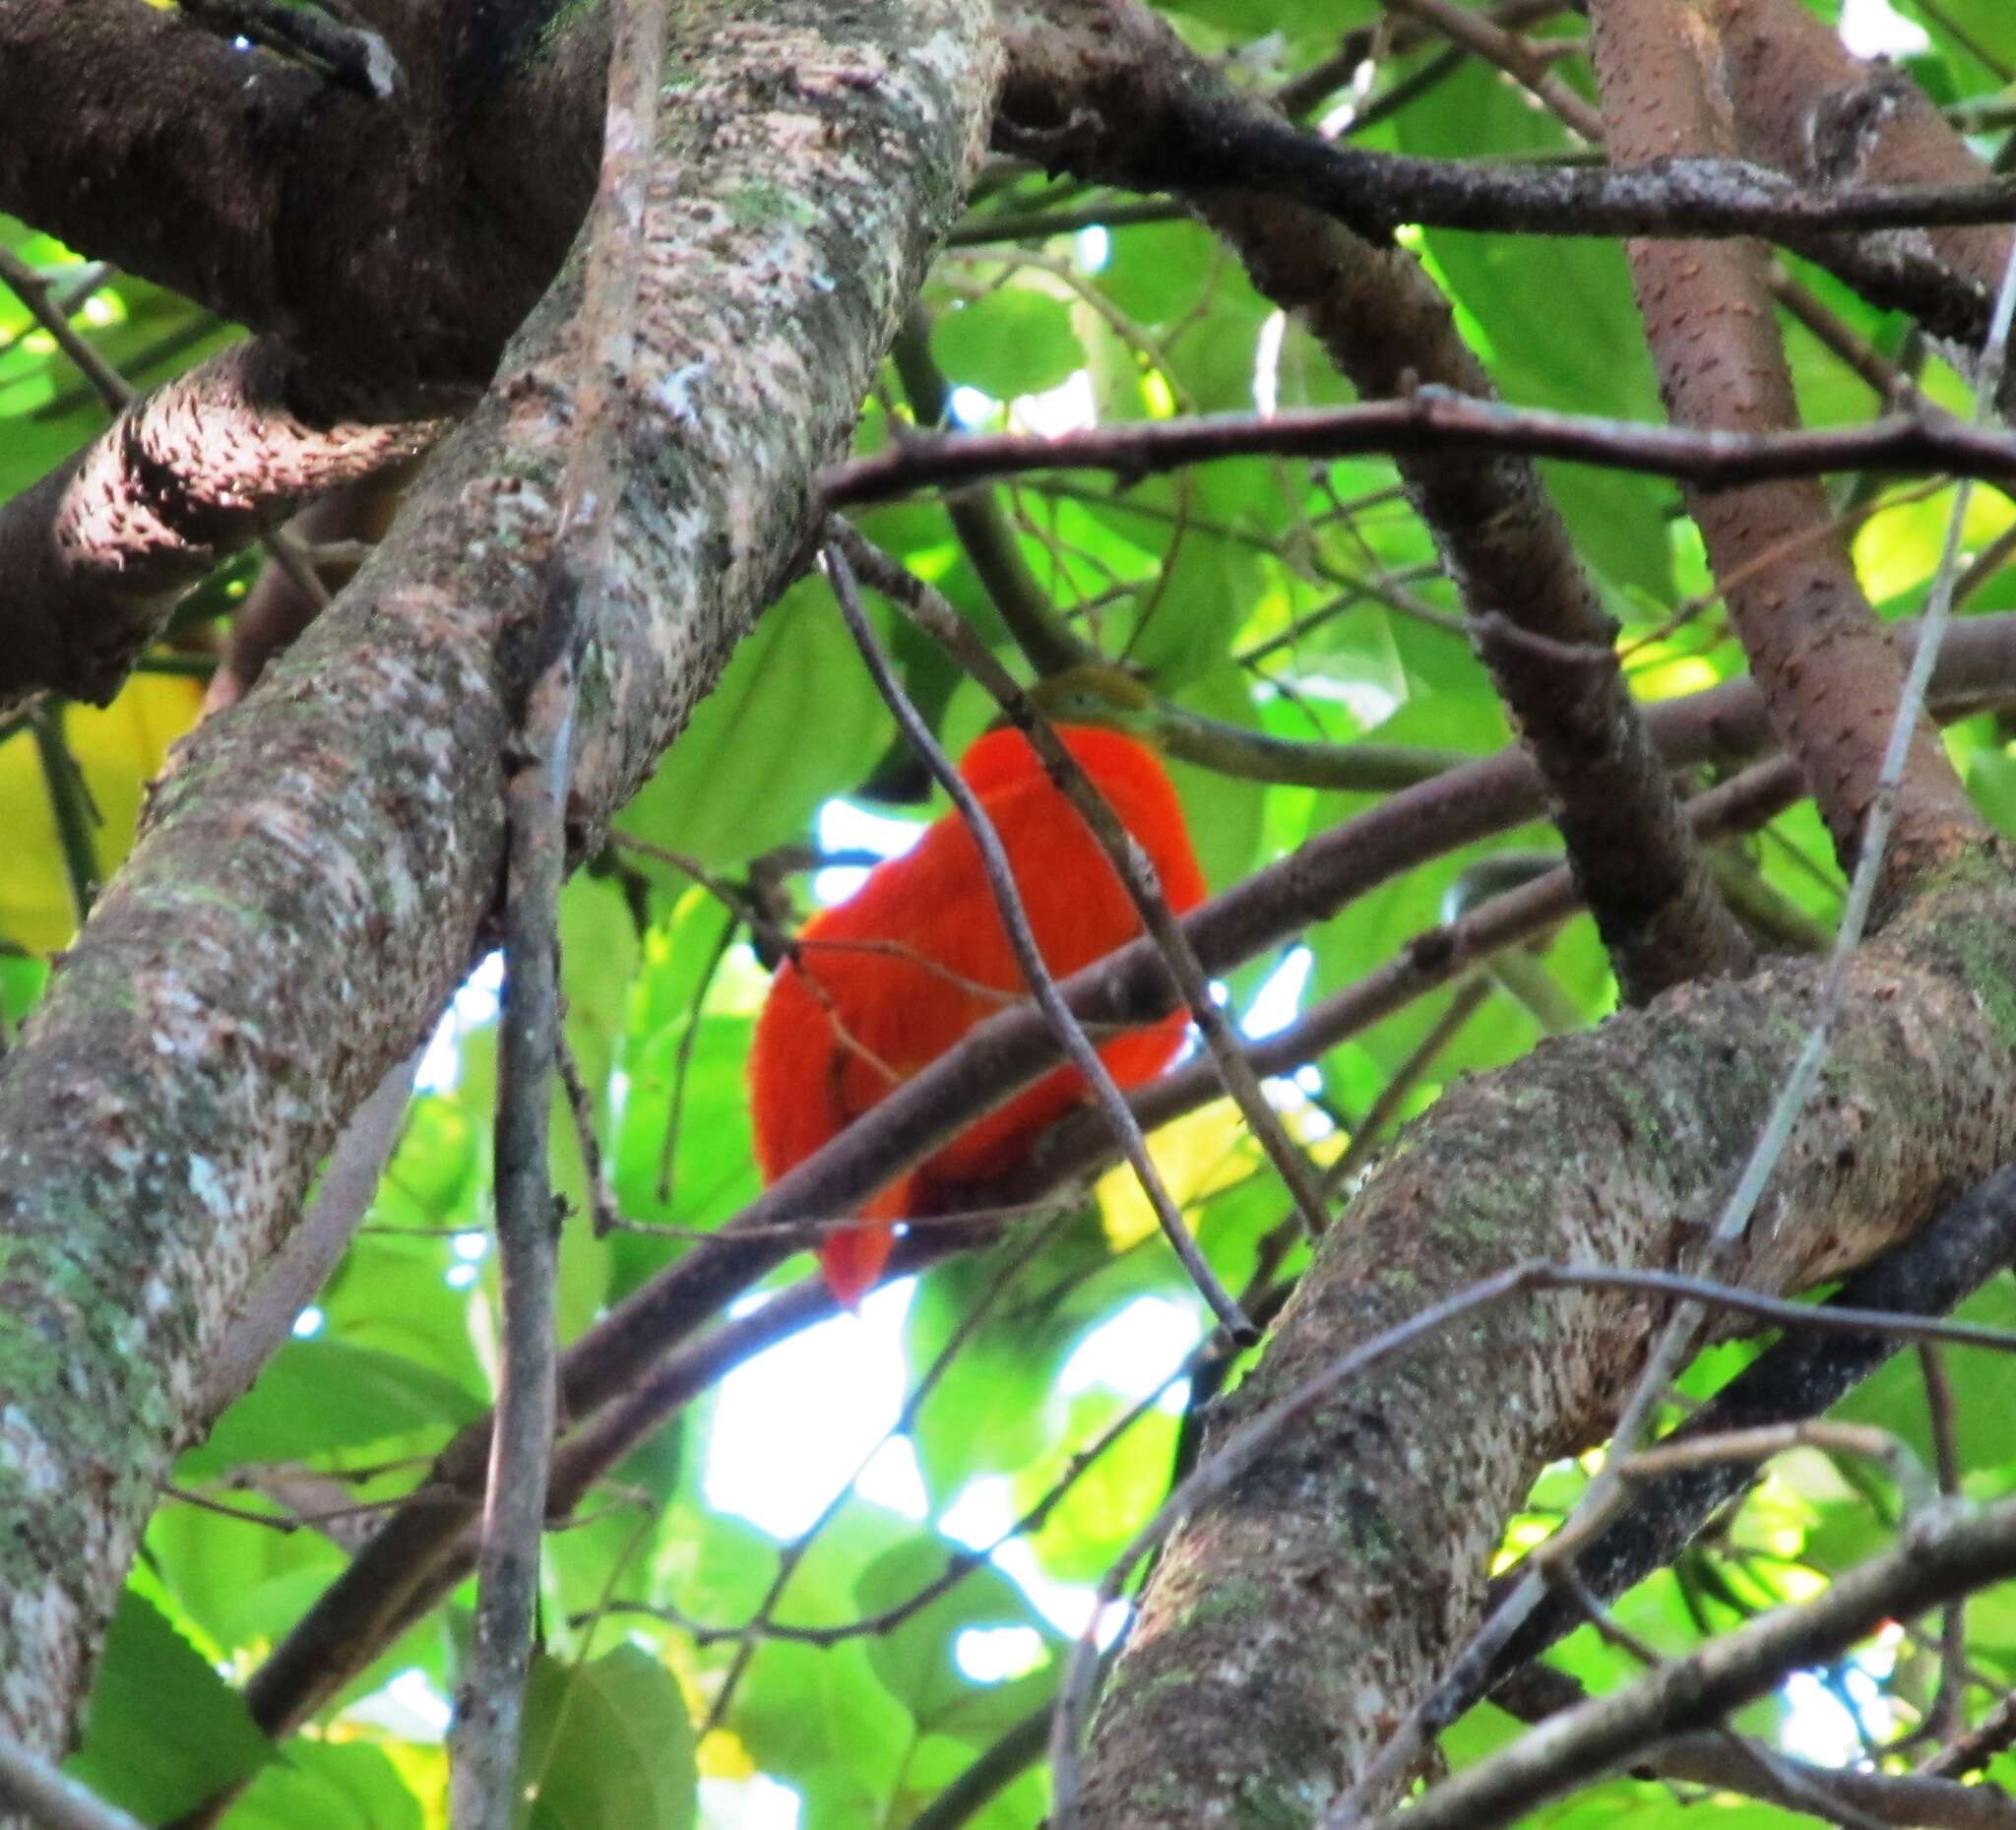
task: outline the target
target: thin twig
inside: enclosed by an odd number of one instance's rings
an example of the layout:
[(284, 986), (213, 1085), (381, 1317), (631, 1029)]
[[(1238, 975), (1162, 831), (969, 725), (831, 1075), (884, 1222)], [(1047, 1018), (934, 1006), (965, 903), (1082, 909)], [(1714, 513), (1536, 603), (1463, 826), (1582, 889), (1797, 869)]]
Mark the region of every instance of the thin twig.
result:
[(49, 802), (77, 924), (81, 927), (90, 915), (99, 884), (99, 869), (93, 830), (98, 823), (76, 758), (67, 745), (63, 727), (64, 702), (50, 695), (39, 701), (28, 715)]
[(24, 1811), (43, 1830), (145, 1830), (139, 1821), (106, 1801), (45, 1760), (7, 1737), (0, 1737), (0, 1802)]
[[(1878, 1463), (1893, 1476), (1908, 1515), (1929, 1504), (1936, 1491), (1930, 1477), (1907, 1444), (1892, 1432), (1861, 1424), (1809, 1419), (1800, 1420), (1700, 1435), (1640, 1450), (1617, 1464), (1623, 1480), (1638, 1484), (1683, 1469), (1694, 1469), (1719, 1461), (1761, 1462), (1802, 1445), (1836, 1454), (1850, 1454)], [(1549, 1572), (1553, 1581), (1582, 1580), (1565, 1561)]]
[[(1922, 1730), (1939, 1746), (1956, 1743), (1966, 1730), (1967, 1648), (1965, 1599), (1955, 1597), (1941, 1611), (1939, 1679)], [(1962, 1493), (1963, 1466), (1958, 1446), (1956, 1401), (1943, 1348), (1923, 1343), (1917, 1352), (1924, 1389), (1939, 1491), (1951, 1499)]]
[(646, 191), (663, 54), (666, 0), (626, 0), (613, 20), (601, 173), (591, 225), (578, 323), (583, 364), (575, 389), (575, 443), (562, 474), (549, 578), (506, 786), (508, 849), (504, 921), (506, 973), (500, 1026), (496, 1135), (496, 1201), (501, 1305), (501, 1373), (478, 1555), (476, 1619), (452, 1729), (451, 1822), (455, 1830), (510, 1830), (520, 1806), (519, 1750), (557, 1401), (557, 1347), (554, 1331), (557, 1233), (548, 1156), (549, 1082), (559, 1046), (558, 898), (566, 867), (566, 812), (580, 649), (595, 621), (613, 544), (613, 511), (621, 489), (616, 432), (634, 363)]
[(1012, 865), (983, 807), (936, 742), (876, 645), (846, 555), (838, 543), (828, 543), (823, 559), (847, 623), (878, 688), (907, 736), (954, 801), (975, 840), (1018, 966), (1058, 1043), (1085, 1080), (1104, 1119), (1119, 1142), (1179, 1260), (1220, 1322), (1237, 1339), (1254, 1339), (1252, 1327), (1207, 1264), (1153, 1162), (1142, 1133), (1102, 1059), (1064, 1000), (1042, 957), (1015, 885)]
[(1925, 1777), (1964, 1777), (1982, 1770), (1992, 1759), (2016, 1743), (2016, 1689), (2004, 1695), (1987, 1716), (1967, 1735), (1927, 1759), (1918, 1771)]
[(274, 1530), (285, 1536), (305, 1528), (318, 1528), (346, 1520), (384, 1514), (409, 1504), (424, 1504), (430, 1498), (452, 1498), (447, 1491), (427, 1483), (403, 1493), (305, 1512), (269, 1513), (232, 1504), (173, 1483), (165, 1483), (160, 1490), (166, 1498), (221, 1517)]
[(1102, 470), (1132, 478), (1167, 473), (1198, 463), (1257, 455), (1324, 459), (1442, 452), (1555, 458), (1716, 488), (1849, 470), (1922, 472), (1935, 468), (1987, 480), (2016, 480), (2016, 438), (1943, 413), (1893, 413), (1857, 425), (1780, 432), (1707, 430), (1506, 406), (1425, 385), (1412, 396), (1346, 407), (1277, 412), (1205, 414), (1179, 420), (1111, 423), (1055, 435), (974, 433), (921, 436), (829, 468), (821, 476), (822, 497), (829, 508), (864, 506), (913, 493), (1034, 472)]
[[(1670, 1781), (1742, 1794), (1800, 1810), (1820, 1809), (1830, 1816), (1837, 1802), (1889, 1826), (1913, 1826), (1915, 1830), (2011, 1830), (2016, 1823), (2016, 1804), (1996, 1788), (1967, 1786), (1945, 1779), (1815, 1765), (1773, 1748), (1762, 1761), (1763, 1748), (1751, 1738), (1706, 1729), (1657, 1741), (1634, 1759), (1633, 1768)], [(1533, 1727), (1589, 1700), (1583, 1684), (1554, 1667), (1529, 1666), (1493, 1691), (1494, 1703)]]
[(556, 1031), (555, 1063), (565, 1093), (588, 1186), (593, 1229), (598, 1238), (621, 1226), (621, 1217), (607, 1180), (597, 1125), (593, 1099), (573, 1049), (567, 1042), (563, 1028)]
[(1038, 1708), (1008, 1729), (910, 1822), (909, 1830), (959, 1830), (988, 1804), (994, 1796), (1041, 1757), (1048, 1730), (1048, 1708)]

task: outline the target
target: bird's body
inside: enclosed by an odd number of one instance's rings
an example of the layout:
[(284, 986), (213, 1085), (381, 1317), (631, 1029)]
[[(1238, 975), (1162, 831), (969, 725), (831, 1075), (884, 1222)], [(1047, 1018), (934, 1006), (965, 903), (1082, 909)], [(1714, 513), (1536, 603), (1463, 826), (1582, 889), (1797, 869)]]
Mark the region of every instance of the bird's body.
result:
[[(812, 917), (801, 934), (798, 957), (780, 968), (756, 1027), (750, 1066), (756, 1156), (765, 1180), (774, 1180), (960, 1041), (975, 1025), (1026, 990), (971, 833), (956, 811), (930, 825), (912, 852), (877, 866), (854, 897)], [(1000, 835), (1041, 957), (1063, 978), (1140, 934), (1141, 922), (1115, 871), (1020, 732), (1003, 728), (981, 737), (962, 760), (961, 771)], [(830, 1235), (820, 1255), (829, 1285), (850, 1303), (872, 1283), (888, 1254), (893, 1218), (932, 1210), (951, 1190), (1008, 1170), (1085, 1092), (1078, 1072), (1061, 1068), (1020, 1094), (859, 1208), (864, 1225)], [(1175, 793), (1154, 752), (1118, 732), (1092, 726), (1065, 726), (1058, 734), (1154, 863), (1168, 905), (1180, 913), (1201, 901), (1205, 890)], [(1178, 1015), (1101, 1042), (1100, 1053), (1120, 1086), (1138, 1085), (1160, 1073), (1180, 1045), (1185, 1021)]]

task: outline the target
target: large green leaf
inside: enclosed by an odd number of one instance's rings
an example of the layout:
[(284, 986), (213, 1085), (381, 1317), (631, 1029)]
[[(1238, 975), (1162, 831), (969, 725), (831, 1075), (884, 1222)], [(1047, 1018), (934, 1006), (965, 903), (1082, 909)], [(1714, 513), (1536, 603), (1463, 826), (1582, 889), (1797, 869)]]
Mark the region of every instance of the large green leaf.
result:
[(284, 1343), (250, 1391), (221, 1417), (207, 1442), (183, 1457), (180, 1467), (185, 1478), (206, 1476), (245, 1464), (290, 1461), (428, 1429), (453, 1430), (479, 1414), (481, 1406), (470, 1391), (425, 1365), (377, 1349), (324, 1337)]
[(712, 694), (702, 702), (653, 777), (616, 818), (618, 829), (697, 858), (712, 869), (730, 869), (773, 846), (800, 837), (820, 802), (862, 779), (893, 734), (893, 726), (823, 586), (807, 580), (785, 595), (738, 649)]
[(423, 1808), (383, 1750), (362, 1741), (333, 1743), (295, 1736), (278, 1761), (263, 1770), (223, 1819), (223, 1830), (423, 1830)]
[(938, 316), (931, 335), (931, 349), (950, 382), (974, 387), (1000, 401), (1056, 387), (1084, 364), (1085, 354), (1073, 325), (1069, 304), (1031, 285), (1004, 285)]
[[(1039, 1622), (1017, 1588), (995, 1570), (982, 1565), (947, 1592), (869, 1640), (870, 1657), (883, 1685), (905, 1705), (922, 1730), (977, 1734), (1004, 1729), (1038, 1705), (1052, 1687), (1054, 1669), (992, 1684), (977, 1683), (959, 1668), (959, 1637), (970, 1630), (1014, 1628), (1039, 1633)], [(863, 1614), (872, 1615), (909, 1605), (944, 1573), (952, 1546), (919, 1536), (885, 1552), (862, 1573), (855, 1590)], [(1054, 1666), (1054, 1646), (1045, 1646), (1044, 1666)]]
[(122, 1596), (110, 1623), (88, 1709), (83, 1742), (65, 1770), (109, 1800), (150, 1822), (166, 1822), (222, 1789), (248, 1778), (276, 1757), (273, 1746), (255, 1725), (241, 1697), (147, 1599), (129, 1588)]
[(694, 1732), (678, 1687), (667, 1670), (635, 1646), (625, 1644), (582, 1666), (569, 1666), (542, 1655), (535, 1661), (527, 1690), (520, 1773), (530, 1798), (518, 1817), (521, 1830), (691, 1830), (697, 1808)]

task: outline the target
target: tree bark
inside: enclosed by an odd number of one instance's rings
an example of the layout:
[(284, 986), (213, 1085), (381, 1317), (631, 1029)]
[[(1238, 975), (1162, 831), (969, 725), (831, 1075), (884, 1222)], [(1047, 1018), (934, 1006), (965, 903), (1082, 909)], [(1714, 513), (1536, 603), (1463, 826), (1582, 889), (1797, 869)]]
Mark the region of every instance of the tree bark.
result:
[[(0, 1731), (44, 1751), (64, 1745), (93, 1653), (169, 1456), (208, 1425), (199, 1402), (209, 1356), (293, 1216), (314, 1164), (344, 1118), (420, 1036), (465, 970), (498, 885), (506, 710), (537, 608), (568, 427), (576, 281), (570, 267), (508, 349), (500, 381), (433, 463), (380, 555), (247, 701), (200, 728), (156, 798), (144, 839), (68, 959), (0, 1077), (0, 1233), (7, 1241), (0, 1320)], [(660, 131), (637, 337), (641, 382), (628, 406), (616, 551), (585, 667), (569, 834), (585, 846), (651, 766), (763, 605), (803, 562), (817, 468), (844, 448), (872, 372), (978, 157), (994, 76), (983, 0), (914, 0), (837, 10), (812, 0), (684, 8), (671, 50), (681, 89)]]
[[(1646, 1303), (1577, 1294), (1501, 1306), (1423, 1346), (1324, 1406), (1170, 1540), (1099, 1716), (1086, 1768), (1083, 1822), (1093, 1830), (1311, 1821), (1420, 1696), (1479, 1620), (1487, 1558), (1543, 1464), (1600, 1438), (1645, 1351), (1652, 1311)], [(1813, 1009), (1816, 969), (1798, 965), (1734, 984), (1694, 985), (1590, 1035), (1546, 1043), (1511, 1070), (1448, 1091), (1320, 1245), (1254, 1372), (1212, 1420), (1214, 1442), (1379, 1330), (1526, 1257), (1647, 1268), (1682, 1263), (1705, 1235)], [(1863, 1262), (2016, 1153), (2016, 1117), (2004, 1096), (2016, 1041), (2007, 988), (2016, 982), (2016, 892), (1999, 854), (1978, 853), (1861, 953), (1822, 1091), (1809, 1107), (1737, 1259), (1717, 1274), (1769, 1292), (1796, 1289)]]

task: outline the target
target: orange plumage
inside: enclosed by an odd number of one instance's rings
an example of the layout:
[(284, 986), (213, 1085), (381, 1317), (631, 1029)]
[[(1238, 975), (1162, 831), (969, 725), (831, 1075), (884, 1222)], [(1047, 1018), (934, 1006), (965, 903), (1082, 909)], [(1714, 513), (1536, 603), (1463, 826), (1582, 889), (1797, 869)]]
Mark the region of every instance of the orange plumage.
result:
[[(877, 866), (850, 900), (814, 915), (802, 931), (799, 959), (779, 969), (756, 1026), (750, 1061), (756, 1158), (767, 1182), (781, 1175), (953, 1045), (1010, 996), (1026, 992), (971, 833), (956, 810), (929, 827), (911, 852)], [(998, 831), (1041, 956), (1059, 978), (1096, 961), (1143, 931), (1125, 889), (1094, 838), (1019, 732), (1002, 728), (981, 737), (962, 759), (961, 771)], [(873, 1283), (888, 1256), (895, 1217), (932, 1210), (952, 1189), (1008, 1170), (1085, 1092), (1081, 1074), (1059, 1068), (961, 1134), (915, 1170), (883, 1188), (859, 1210), (865, 1224), (831, 1233), (819, 1255), (829, 1287), (850, 1305)], [(1204, 888), (1176, 794), (1155, 754), (1128, 736), (1095, 726), (1059, 726), (1067, 747), (1148, 853), (1170, 907), (1180, 913), (1202, 901)], [(1160, 1073), (1179, 1047), (1185, 1019), (1177, 1015), (1102, 1042), (1100, 1052), (1118, 1085), (1138, 1085)]]

